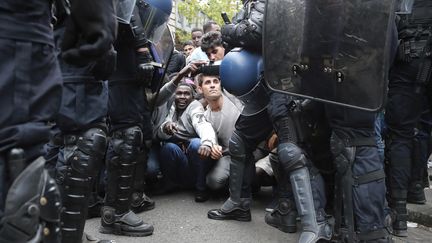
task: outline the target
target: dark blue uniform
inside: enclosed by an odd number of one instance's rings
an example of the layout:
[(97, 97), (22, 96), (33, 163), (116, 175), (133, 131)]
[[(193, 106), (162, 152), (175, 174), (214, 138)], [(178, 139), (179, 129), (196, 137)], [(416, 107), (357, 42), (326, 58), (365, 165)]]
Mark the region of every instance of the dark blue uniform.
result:
[[(386, 141), (386, 157), (389, 163), (388, 172), (388, 183), (390, 199), (389, 204), (395, 213), (393, 228), (394, 233), (399, 236), (407, 236), (407, 213), (406, 204), (409, 187), (411, 183), (420, 185), (417, 191), (416, 195), (424, 198), (421, 178), (411, 178), (412, 170), (415, 165), (413, 162), (414, 148), (419, 146), (414, 138), (416, 127), (426, 104), (431, 104), (431, 72), (432, 72), (430, 51), (432, 47), (432, 18), (431, 14), (432, 8), (432, 2), (425, 0), (416, 0), (413, 5), (411, 13), (399, 15), (398, 34), (400, 42), (398, 54), (389, 76), (389, 89), (385, 120), (388, 127), (388, 135)], [(416, 201), (423, 201), (417, 197)]]
[[(58, 190), (54, 182), (44, 169), (44, 160), (38, 157), (43, 154), (43, 146), (50, 138), (50, 128), (48, 122), (53, 120), (59, 108), (61, 97), (61, 77), (53, 41), (53, 31), (51, 25), (51, 14), (50, 1), (44, 0), (27, 1), (17, 0), (5, 0), (0, 2), (0, 101), (1, 105), (0, 124), (0, 242), (28, 242), (40, 237), (46, 242), (59, 242), (59, 217), (61, 206)], [(37, 232), (38, 227), (47, 227), (50, 233), (43, 236)], [(41, 199), (44, 199), (44, 209), (39, 207)], [(33, 212), (37, 210), (38, 214), (31, 214), (31, 204)], [(6, 195), (8, 201), (5, 205)]]
[[(18, 147), (25, 149), (26, 160), (29, 161), (43, 154), (42, 147), (49, 139), (50, 133), (50, 127), (46, 124), (53, 119), (59, 107), (61, 98), (61, 78), (60, 71), (56, 58), (53, 40), (53, 32), (50, 24), (51, 18), (50, 1), (43, 0), (29, 1), (6, 0), (0, 2), (0, 102), (2, 106), (0, 117), (0, 166), (5, 169), (6, 154), (10, 149)], [(3, 169), (1, 179), (8, 179)], [(0, 201), (2, 207), (5, 199), (3, 195)], [(3, 181), (0, 186), (4, 187), (7, 182)], [(8, 189), (2, 188), (3, 193)]]

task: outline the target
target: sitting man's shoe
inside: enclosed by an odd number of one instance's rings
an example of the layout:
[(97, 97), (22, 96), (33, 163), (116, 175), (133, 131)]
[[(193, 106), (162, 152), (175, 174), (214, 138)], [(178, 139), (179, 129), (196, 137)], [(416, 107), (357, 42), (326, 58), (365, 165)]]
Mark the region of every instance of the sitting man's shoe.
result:
[(209, 219), (220, 220), (229, 220), (246, 221), (251, 221), (250, 202), (251, 201), (249, 198), (241, 199), (241, 202), (235, 202), (230, 198), (227, 199), (220, 209), (214, 209), (209, 211), (208, 213), (208, 217)]
[(155, 202), (144, 193), (142, 192), (135, 192), (132, 194), (132, 198), (131, 209), (132, 211), (137, 214), (142, 212), (151, 210), (155, 208)]
[(209, 200), (210, 196), (208, 191), (206, 190), (196, 190), (195, 193), (195, 202), (201, 203), (199, 202), (205, 202)]
[(291, 200), (287, 199), (279, 199), (278, 203), (275, 208), (272, 212), (266, 214), (265, 218), (265, 222), (270, 225), (286, 233), (295, 233), (297, 230), (297, 212), (294, 204)]
[(137, 237), (148, 236), (152, 234), (154, 230), (153, 226), (149, 224), (143, 222), (143, 220), (137, 216), (134, 212), (130, 211), (126, 213), (119, 215), (115, 213), (114, 207), (104, 206), (101, 213), (102, 216), (101, 221), (101, 227), (99, 231), (101, 233), (108, 234), (123, 235)]

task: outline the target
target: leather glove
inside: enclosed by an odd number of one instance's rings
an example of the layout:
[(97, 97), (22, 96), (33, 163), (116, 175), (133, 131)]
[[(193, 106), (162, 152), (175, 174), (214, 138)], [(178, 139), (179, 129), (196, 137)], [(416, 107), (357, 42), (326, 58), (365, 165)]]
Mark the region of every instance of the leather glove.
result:
[(71, 14), (66, 25), (66, 29), (62, 45), (62, 57), (66, 62), (77, 65), (84, 65), (90, 62), (99, 59), (109, 51), (116, 37), (117, 27), (117, 21), (115, 15), (114, 4), (114, 0), (71, 0)]
[(138, 61), (137, 68), (137, 76), (138, 80), (142, 82), (146, 85), (150, 83), (152, 80), (154, 72), (154, 67), (150, 62), (152, 61), (152, 57), (148, 51), (144, 51), (146, 52), (137, 52), (137, 63)]

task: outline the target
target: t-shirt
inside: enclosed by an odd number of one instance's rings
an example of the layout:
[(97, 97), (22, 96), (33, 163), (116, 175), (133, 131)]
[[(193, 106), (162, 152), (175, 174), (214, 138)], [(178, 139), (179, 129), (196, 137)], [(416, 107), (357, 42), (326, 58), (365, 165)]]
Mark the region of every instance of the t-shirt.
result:
[(201, 47), (196, 47), (189, 57), (188, 62), (189, 63), (193, 61), (197, 61), (201, 60), (205, 61), (209, 61), (209, 59), (206, 54), (202, 51)]
[(218, 142), (222, 147), (224, 152), (228, 151), (229, 141), (235, 128), (235, 124), (240, 114), (243, 107), (238, 99), (231, 95), (223, 93), (223, 103), (221, 111), (212, 111), (208, 105), (204, 114), (206, 118), (212, 125), (215, 131)]

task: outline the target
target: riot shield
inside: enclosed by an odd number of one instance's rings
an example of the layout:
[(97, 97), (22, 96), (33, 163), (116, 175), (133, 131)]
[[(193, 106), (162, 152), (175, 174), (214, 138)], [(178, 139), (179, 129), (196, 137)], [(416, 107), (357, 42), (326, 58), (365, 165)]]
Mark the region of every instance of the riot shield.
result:
[(121, 23), (125, 24), (129, 24), (131, 19), (132, 14), (136, 1), (137, 0), (117, 0), (116, 3), (116, 10), (117, 20)]
[(135, 17), (141, 22), (141, 31), (143, 36), (149, 41), (153, 43), (158, 43), (165, 33), (165, 28), (167, 27), (166, 23), (169, 21), (170, 13), (165, 12), (161, 9), (152, 6), (152, 5), (148, 4), (143, 1), (138, 1), (137, 8), (134, 12)]
[(152, 92), (158, 92), (161, 87), (166, 73), (166, 69), (168, 66), (172, 54), (174, 50), (174, 41), (170, 30), (167, 24), (159, 41), (155, 43), (151, 43), (151, 52), (154, 60), (151, 64), (155, 67), (155, 72), (152, 79), (151, 86)]
[(371, 111), (379, 110), (383, 105), (387, 84), (387, 75), (389, 67), (389, 49), (391, 27), (394, 22), (394, 0), (368, 1), (326, 0), (267, 0), (265, 13), (263, 49), (266, 81), (271, 89), (282, 92), (318, 101)]

